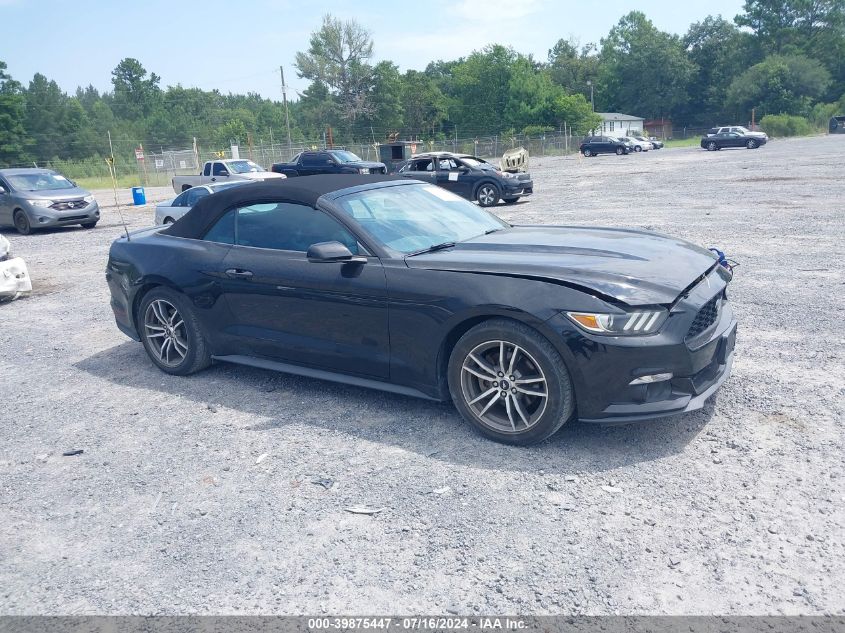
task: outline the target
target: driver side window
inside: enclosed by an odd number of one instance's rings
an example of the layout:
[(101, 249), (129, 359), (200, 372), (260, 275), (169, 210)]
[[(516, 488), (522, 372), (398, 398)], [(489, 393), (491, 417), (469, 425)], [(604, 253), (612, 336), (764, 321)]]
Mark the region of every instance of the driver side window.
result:
[(337, 221), (326, 213), (305, 205), (285, 202), (252, 205), (229, 211), (207, 232), (204, 239), (215, 242), (260, 248), (288, 251), (305, 252), (313, 244), (322, 242), (337, 241), (347, 246), (353, 254), (359, 254), (358, 240)]
[(223, 163), (218, 162), (213, 164), (213, 171), (212, 175), (215, 176), (227, 175), (228, 171)]

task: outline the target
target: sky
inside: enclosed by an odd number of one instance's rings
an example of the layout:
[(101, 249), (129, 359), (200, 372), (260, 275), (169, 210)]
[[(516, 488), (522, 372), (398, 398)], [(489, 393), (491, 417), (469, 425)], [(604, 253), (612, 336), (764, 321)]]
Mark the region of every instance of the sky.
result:
[(422, 70), (432, 59), (452, 60), (492, 43), (501, 43), (542, 61), (558, 39), (572, 37), (584, 44), (599, 41), (622, 16), (632, 10), (641, 10), (662, 30), (683, 35), (690, 23), (718, 13), (731, 20), (742, 8), (743, 0), (642, 0), (638, 2), (567, 0), (425, 0), (421, 2), (370, 0), (357, 2), (333, 0), (67, 0), (0, 0), (0, 60), (7, 62), (9, 75), (26, 85), (37, 71), (56, 81), (66, 92), (90, 84), (102, 91), (111, 89), (110, 73), (122, 58), (133, 57), (161, 77), (161, 86), (176, 85), (236, 93), (256, 92), (267, 98), (281, 100), (279, 65), (283, 65), (291, 99), (308, 87), (308, 81), (297, 77), (293, 64), (296, 52), (307, 50), (310, 32), (318, 29), (326, 12), (344, 19), (354, 18), (371, 32), (374, 42), (373, 62), (390, 59), (402, 69)]

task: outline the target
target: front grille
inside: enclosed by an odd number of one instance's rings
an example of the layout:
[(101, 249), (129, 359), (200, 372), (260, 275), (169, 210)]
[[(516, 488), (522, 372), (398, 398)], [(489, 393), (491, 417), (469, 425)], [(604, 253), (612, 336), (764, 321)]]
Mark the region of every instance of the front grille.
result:
[(707, 302), (698, 312), (686, 336), (687, 339), (695, 337), (703, 332), (716, 322), (718, 315), (720, 302), (722, 297), (720, 293)]
[(58, 211), (62, 211), (70, 209), (81, 209), (87, 206), (87, 203), (82, 198), (77, 200), (61, 201), (53, 204), (50, 208)]
[(75, 221), (79, 221), (88, 219), (88, 216), (84, 215), (79, 215), (81, 216), (67, 216), (58, 218), (58, 221), (62, 222)]

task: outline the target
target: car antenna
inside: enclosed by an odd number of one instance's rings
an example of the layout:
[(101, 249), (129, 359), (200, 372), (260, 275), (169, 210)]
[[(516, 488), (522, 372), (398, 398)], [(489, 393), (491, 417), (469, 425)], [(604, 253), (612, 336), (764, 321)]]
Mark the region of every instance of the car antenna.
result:
[(131, 241), (127, 226), (119, 203), (117, 189), (116, 174), (112, 143), (111, 140), (110, 131), (108, 131), (108, 136), (110, 148), (110, 156), (106, 158), (113, 185), (114, 199), (117, 210), (121, 220), (121, 223), (124, 229), (127, 240), (127, 242)]

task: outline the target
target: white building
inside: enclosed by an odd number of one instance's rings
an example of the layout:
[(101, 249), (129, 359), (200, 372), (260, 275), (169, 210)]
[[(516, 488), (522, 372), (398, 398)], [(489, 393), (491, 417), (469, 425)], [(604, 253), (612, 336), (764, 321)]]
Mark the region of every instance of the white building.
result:
[(601, 127), (595, 133), (613, 136), (622, 136), (641, 135), (644, 128), (644, 119), (639, 117), (620, 113), (603, 113), (599, 112), (598, 114), (602, 119)]

